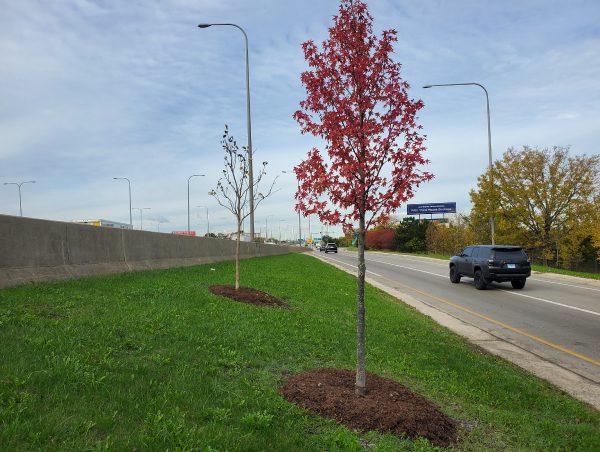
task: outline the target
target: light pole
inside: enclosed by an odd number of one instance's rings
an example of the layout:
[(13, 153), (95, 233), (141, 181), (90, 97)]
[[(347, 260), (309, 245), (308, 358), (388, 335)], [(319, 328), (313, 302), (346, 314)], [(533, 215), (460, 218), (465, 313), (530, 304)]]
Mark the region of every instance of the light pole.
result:
[(143, 230), (143, 224), (142, 211), (145, 210), (151, 210), (151, 208), (143, 207), (145, 208), (131, 208), (134, 210), (139, 210), (140, 216), (140, 230)]
[[(300, 245), (302, 241), (301, 222), (301, 217), (300, 210), (298, 210), (298, 227), (299, 235), (298, 242)], [(292, 171), (282, 171), (282, 173), (287, 174), (296, 174)], [(297, 178), (297, 186), (299, 192), (299, 181)]]
[(246, 81), (246, 105), (247, 117), (248, 157), (249, 196), (250, 222), (250, 232), (251, 240), (254, 241), (254, 190), (253, 167), (253, 156), (252, 145), (251, 122), (250, 93), (249, 68), (248, 37), (243, 28), (235, 24), (229, 23), (205, 23), (197, 25), (200, 28), (207, 28), (213, 26), (231, 26), (240, 30), (244, 36), (245, 42)]
[(188, 177), (187, 184), (187, 231), (189, 234), (190, 230), (190, 179), (194, 177), (201, 177), (206, 176), (203, 174), (195, 174)]
[(265, 217), (265, 241), (267, 240), (268, 234), (268, 219), (269, 217), (273, 217), (276, 215), (270, 214)]
[(113, 177), (113, 179), (118, 180), (127, 180), (129, 189), (129, 207), (130, 225), (133, 230), (132, 215), (131, 194), (131, 184), (129, 179), (124, 177)]
[(210, 236), (210, 229), (209, 214), (208, 207), (206, 206), (195, 206), (198, 208), (205, 208), (206, 210), (207, 231), (207, 236)]
[(281, 222), (283, 221), (287, 221), (283, 219), (280, 219), (279, 222), (279, 242), (281, 242)]
[(22, 211), (22, 206), (21, 187), (22, 185), (28, 183), (36, 183), (36, 181), (32, 180), (30, 181), (24, 181), (19, 183), (13, 182), (6, 182), (2, 185), (17, 185), (18, 187), (19, 200), (20, 214), (21, 218), (23, 216)]
[[(487, 120), (488, 142), (489, 165), (490, 175), (490, 182), (493, 190), (494, 185), (493, 180), (492, 146), (491, 143), (491, 125), (490, 116), (489, 97), (488, 92), (485, 87), (481, 84), (473, 82), (466, 83), (437, 84), (426, 85), (422, 87), (426, 89), (433, 87), (462, 86), (467, 86), (471, 85), (478, 86), (485, 92), (486, 99), (487, 113)], [(494, 217), (492, 213), (489, 219), (491, 231), (491, 242), (493, 246), (495, 243), (495, 232)]]

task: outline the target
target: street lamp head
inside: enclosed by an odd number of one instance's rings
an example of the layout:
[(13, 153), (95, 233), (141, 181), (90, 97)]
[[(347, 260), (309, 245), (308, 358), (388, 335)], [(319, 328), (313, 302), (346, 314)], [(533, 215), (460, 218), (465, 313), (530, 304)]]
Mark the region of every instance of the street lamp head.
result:
[(213, 24), (201, 23), (203, 24), (199, 24), (198, 27), (201, 28), (207, 28), (211, 26)]
[(426, 85), (421, 88), (427, 89), (432, 87), (432, 85)]

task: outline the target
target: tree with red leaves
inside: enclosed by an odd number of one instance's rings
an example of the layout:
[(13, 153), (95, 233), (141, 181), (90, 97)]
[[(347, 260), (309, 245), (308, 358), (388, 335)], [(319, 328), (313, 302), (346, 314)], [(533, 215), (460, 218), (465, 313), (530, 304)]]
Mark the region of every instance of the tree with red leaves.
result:
[(308, 95), (294, 115), (303, 133), (309, 133), (324, 140), (329, 162), (325, 161), (318, 149), (314, 148), (308, 153), (308, 157), (294, 169), (299, 182), (296, 208), (305, 215), (317, 214), (323, 224), (342, 224), (346, 230), (353, 228), (358, 232), (357, 337), (356, 394), (363, 395), (367, 394), (364, 355), (365, 312), (364, 302), (365, 266), (364, 251), (366, 230), (374, 222), (386, 218), (403, 203), (412, 197), (414, 188), (434, 176), (419, 170), (419, 166), (429, 162), (421, 155), (425, 151), (424, 136), (420, 132), (421, 126), (416, 124), (416, 114), (423, 106), (422, 101), (409, 99), (407, 92), (409, 85), (400, 76), (401, 64), (392, 61), (393, 43), (397, 41), (395, 30), (385, 30), (379, 38), (373, 32), (373, 19), (368, 11), (366, 3), (360, 0), (341, 0), (338, 16), (334, 16), (328, 38), (319, 49), (312, 40), (302, 44), (309, 69), (300, 76)]

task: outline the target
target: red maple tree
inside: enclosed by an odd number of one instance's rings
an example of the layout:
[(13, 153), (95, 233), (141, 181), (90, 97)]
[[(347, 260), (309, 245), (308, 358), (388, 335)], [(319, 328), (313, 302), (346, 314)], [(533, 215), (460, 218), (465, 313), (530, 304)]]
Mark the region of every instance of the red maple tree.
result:
[(307, 91), (307, 99), (300, 102), (300, 109), (294, 115), (303, 133), (309, 133), (324, 140), (329, 162), (324, 160), (319, 150), (315, 148), (308, 152), (308, 157), (294, 169), (299, 182), (296, 208), (306, 215), (317, 214), (323, 224), (341, 224), (347, 229), (354, 228), (358, 233), (357, 338), (356, 393), (363, 396), (367, 392), (364, 357), (364, 333), (365, 329), (364, 288), (366, 268), (364, 256), (365, 232), (372, 223), (388, 216), (403, 203), (412, 197), (414, 188), (434, 176), (418, 169), (428, 162), (421, 154), (425, 151), (424, 138), (416, 121), (416, 114), (423, 106), (422, 101), (410, 99), (407, 93), (409, 86), (400, 76), (401, 64), (392, 60), (393, 43), (397, 41), (395, 30), (383, 31), (380, 38), (373, 33), (373, 19), (368, 11), (366, 3), (360, 0), (341, 0), (338, 16), (334, 16), (328, 39), (319, 48), (310, 40), (301, 45), (310, 69), (302, 73), (301, 80)]

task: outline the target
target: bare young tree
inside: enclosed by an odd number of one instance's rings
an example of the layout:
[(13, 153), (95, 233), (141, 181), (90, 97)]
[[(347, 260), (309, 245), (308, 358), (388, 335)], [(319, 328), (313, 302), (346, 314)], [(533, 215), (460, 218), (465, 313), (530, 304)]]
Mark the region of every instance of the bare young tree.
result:
[[(237, 229), (235, 263), (236, 263), (235, 290), (239, 289), (240, 269), (239, 265), (241, 236), (243, 222), (251, 213), (249, 199), (249, 174), (248, 151), (246, 147), (240, 149), (233, 136), (229, 134), (228, 126), (226, 125), (221, 143), (225, 153), (223, 175), (219, 180), (216, 187), (209, 194), (215, 198), (220, 205), (228, 210), (236, 217)], [(254, 212), (262, 201), (272, 194), (277, 177), (273, 181), (269, 187), (267, 192), (263, 194), (259, 190), (259, 185), (266, 174), (266, 167), (268, 162), (264, 161), (259, 172), (254, 174), (253, 190), (254, 194)]]

